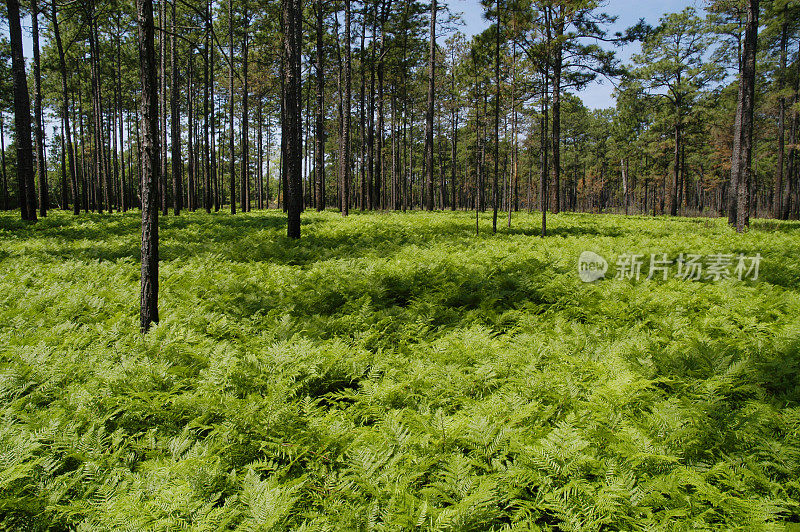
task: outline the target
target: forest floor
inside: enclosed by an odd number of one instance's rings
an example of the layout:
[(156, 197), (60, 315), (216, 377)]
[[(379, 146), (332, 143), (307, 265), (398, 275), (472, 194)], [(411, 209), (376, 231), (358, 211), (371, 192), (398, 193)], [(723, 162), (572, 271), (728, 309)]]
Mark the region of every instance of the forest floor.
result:
[[(474, 213), (303, 214), (303, 239), (286, 239), (284, 213), (273, 211), (244, 214), (188, 214), (161, 218), (160, 324), (143, 338), (138, 329), (139, 265), (138, 213), (73, 216), (56, 211), (36, 225), (23, 226), (16, 213), (0, 214), (0, 530), (211, 530), (239, 528), (257, 530), (596, 530), (783, 529), (800, 518), (800, 223), (755, 220), (749, 233), (737, 235), (721, 220), (566, 214), (548, 217), (549, 238), (539, 239), (539, 215), (515, 214), (512, 227), (492, 237), (490, 212), (481, 216), (481, 235), (475, 236)], [(700, 281), (671, 277), (646, 280), (651, 254), (702, 254), (707, 266)], [(582, 251), (598, 252), (610, 262), (606, 279), (584, 284), (577, 273)], [(729, 279), (705, 279), (713, 255), (733, 255)], [(625, 253), (643, 255), (641, 278), (614, 279), (614, 271), (625, 273)], [(739, 255), (761, 258), (757, 280), (753, 269), (735, 271)]]

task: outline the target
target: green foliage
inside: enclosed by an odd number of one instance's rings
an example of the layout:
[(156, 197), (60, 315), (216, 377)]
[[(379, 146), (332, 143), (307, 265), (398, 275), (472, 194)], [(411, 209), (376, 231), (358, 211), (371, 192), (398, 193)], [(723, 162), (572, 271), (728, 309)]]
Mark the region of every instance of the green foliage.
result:
[[(24, 226), (12, 213), (0, 216), (0, 527), (5, 530), (410, 530), (779, 530), (800, 520), (800, 268), (799, 224), (755, 221), (749, 234), (735, 235), (723, 221), (563, 214), (549, 217), (552, 237), (540, 240), (537, 216), (519, 215), (511, 231), (475, 237), (473, 215), (466, 213), (355, 214), (344, 220), (335, 213), (304, 214), (304, 238), (298, 242), (286, 240), (281, 213), (199, 214), (162, 218), (161, 322), (144, 338), (138, 331), (138, 215), (71, 216), (56, 211), (35, 226)], [(606, 281), (583, 285), (576, 274), (577, 255), (589, 248), (612, 260), (623, 252), (762, 253), (762, 270), (758, 282)]]

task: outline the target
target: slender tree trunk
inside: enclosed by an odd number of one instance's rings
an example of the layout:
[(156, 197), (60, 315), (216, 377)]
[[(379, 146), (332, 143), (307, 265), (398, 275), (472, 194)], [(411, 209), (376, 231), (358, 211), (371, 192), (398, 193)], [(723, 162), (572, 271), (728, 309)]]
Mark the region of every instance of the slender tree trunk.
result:
[[(218, 151), (217, 142), (216, 113), (215, 84), (215, 62), (216, 50), (213, 39), (210, 44), (209, 59), (209, 88), (211, 112), (209, 117), (210, 125), (210, 170), (213, 192), (213, 205), (216, 213), (220, 210), (224, 195), (222, 191), (220, 173), (221, 164), (217, 165)], [(211, 1), (209, 0), (207, 7), (207, 12), (211, 18)], [(209, 30), (213, 32), (213, 23), (209, 23)]]
[(385, 66), (384, 57), (385, 53), (384, 40), (384, 28), (385, 24), (384, 15), (382, 12), (380, 25), (381, 31), (378, 59), (376, 67), (377, 79), (377, 97), (376, 101), (377, 109), (376, 145), (373, 196), (374, 194), (374, 208), (381, 209), (385, 208), (383, 183), (384, 177), (384, 140), (385, 136), (384, 95)]
[(2, 211), (9, 211), (9, 193), (7, 181), (6, 164), (5, 148), (4, 135), (5, 131), (4, 124), (4, 115), (0, 110), (0, 163), (2, 166), (2, 190), (3, 194), (2, 205)]
[(11, 42), (14, 103), (15, 131), (17, 150), (17, 168), (21, 216), (23, 220), (37, 221), (33, 161), (33, 148), (31, 138), (31, 115), (30, 102), (24, 60), (19, 8), (19, 2), (15, 0), (7, 0), (9, 27)]
[(316, 144), (315, 153), (315, 168), (314, 172), (315, 180), (316, 209), (322, 212), (325, 208), (325, 167), (324, 163), (325, 153), (325, 116), (324, 101), (325, 87), (324, 64), (324, 9), (323, 0), (315, 0), (316, 20), (316, 57), (317, 61), (316, 68), (316, 116), (315, 139)]
[(346, 217), (349, 213), (350, 169), (350, 121), (351, 99), (351, 0), (345, 0), (345, 19), (344, 24), (345, 58), (343, 86), (343, 106), (342, 123), (340, 165), (340, 206), (341, 214)]
[(234, 56), (233, 33), (233, 1), (229, 0), (228, 4), (229, 18), (228, 22), (229, 38), (229, 105), (229, 166), (231, 197), (231, 213), (236, 215), (236, 193), (235, 162), (234, 107), (234, 77), (233, 60)]
[(755, 85), (759, 0), (748, 0), (747, 7), (747, 20), (745, 30), (745, 38), (737, 104), (737, 113), (734, 128), (734, 142), (731, 173), (731, 185), (735, 185), (736, 196), (731, 203), (735, 202), (735, 225), (737, 232), (743, 232), (745, 227), (749, 225), (750, 203), (750, 187), (753, 117)]
[(242, 141), (242, 189), (241, 193), (242, 211), (247, 212), (251, 211), (250, 200), (250, 181), (249, 158), (249, 81), (248, 77), (249, 51), (249, 21), (248, 2), (245, 0), (243, 4), (245, 25), (242, 55), (242, 71), (243, 77), (242, 108), (243, 112), (241, 129)]
[(555, 51), (553, 65), (553, 81), (552, 120), (552, 139), (553, 179), (553, 213), (557, 214), (561, 211), (560, 184), (560, 141), (561, 137), (560, 124), (561, 83), (563, 63), (563, 46), (561, 42), (564, 31), (564, 22), (560, 17), (564, 14), (560, 14), (558, 20), (555, 25)]
[(549, 193), (548, 189), (549, 181), (549, 170), (547, 132), (549, 131), (548, 124), (548, 113), (549, 109), (548, 94), (548, 84), (549, 76), (548, 67), (546, 64), (543, 76), (544, 89), (542, 95), (541, 142), (541, 149), (542, 155), (540, 181), (540, 208), (542, 212), (542, 217), (541, 238), (546, 237), (547, 231), (547, 225), (546, 227)]
[[(773, 217), (781, 219), (787, 219), (788, 215), (784, 208), (784, 196), (783, 189), (785, 162), (785, 112), (786, 102), (783, 92), (785, 85), (788, 37), (788, 22), (784, 22), (781, 26), (780, 49), (780, 65), (777, 79), (779, 95), (778, 102), (779, 111), (778, 118), (778, 143), (776, 176), (776, 184), (773, 196)], [(787, 217), (784, 217), (784, 212), (786, 212)], [(786, 16), (785, 11), (783, 16)]]
[(153, 323), (158, 322), (158, 276), (159, 260), (158, 213), (157, 194), (160, 167), (159, 162), (160, 149), (159, 145), (156, 65), (154, 43), (154, 30), (152, 0), (136, 0), (138, 24), (139, 60), (141, 73), (142, 95), (141, 105), (142, 117), (142, 146), (144, 154), (142, 161), (142, 216), (140, 327), (145, 333)]
[(181, 158), (179, 101), (180, 95), (178, 76), (176, 32), (176, 10), (174, 0), (171, 7), (171, 38), (170, 47), (171, 81), (171, 151), (173, 202), (173, 209), (176, 216), (180, 214), (182, 198), (182, 162)]
[(435, 67), (436, 45), (436, 30), (437, 0), (431, 0), (430, 23), (428, 89), (426, 113), (425, 156), (426, 173), (425, 176), (426, 190), (425, 207), (427, 211), (432, 211), (434, 207), (433, 156), (434, 152), (433, 141), (433, 127), (435, 96)]
[(34, 102), (35, 124), (36, 162), (39, 185), (39, 213), (40, 217), (46, 217), (49, 199), (46, 164), (45, 159), (45, 139), (43, 123), (42, 110), (41, 67), (39, 42), (38, 7), (38, 0), (31, 0), (32, 37), (33, 41)]
[(78, 185), (73, 145), (71, 133), (69, 113), (69, 95), (67, 82), (66, 65), (57, 16), (57, 0), (52, 0), (51, 6), (53, 30), (59, 62), (59, 71), (62, 91), (61, 112), (64, 123), (64, 135), (66, 139), (66, 148), (69, 156), (68, 160), (68, 164), (73, 200), (73, 214), (78, 215), (80, 212), (80, 207)]
[(500, 115), (501, 93), (500, 64), (501, 21), (500, 0), (496, 0), (497, 15), (497, 21), (495, 47), (495, 86), (496, 90), (494, 130), (494, 164), (493, 187), (493, 233), (497, 233), (497, 221), (499, 197), (498, 185), (499, 177), (499, 148), (500, 140), (499, 135)]
[(160, 89), (159, 93), (160, 127), (160, 160), (160, 199), (162, 214), (167, 215), (168, 211), (167, 176), (167, 64), (167, 56), (166, 52), (167, 48), (166, 21), (166, 0), (160, 0), (159, 19), (159, 47), (160, 51), (159, 56), (159, 77)]
[(190, 47), (189, 54), (187, 81), (187, 116), (188, 120), (187, 137), (187, 199), (188, 209), (193, 212), (196, 210), (196, 171), (194, 141), (194, 105), (193, 86), (194, 64), (194, 50)]
[(95, 204), (99, 213), (103, 212), (104, 208), (110, 204), (109, 189), (110, 177), (103, 166), (104, 158), (104, 148), (102, 114), (102, 100), (99, 76), (99, 49), (97, 32), (96, 15), (94, 0), (89, 0), (88, 14), (91, 76), (92, 94), (92, 102), (94, 149), (94, 176), (93, 183)]
[[(286, 199), (288, 217), (287, 234), (289, 238), (301, 238), (300, 218), (302, 207), (302, 169), (301, 94), (301, 80), (302, 0), (282, 0), (283, 54), (286, 62), (284, 70), (283, 96), (284, 108), (284, 119), (282, 123), (282, 138), (286, 139), (285, 150), (285, 164), (288, 192)], [(347, 13), (349, 27), (349, 6)], [(343, 194), (345, 201), (347, 196)]]
[(204, 49), (204, 73), (203, 106), (204, 115), (203, 124), (203, 159), (202, 163), (204, 188), (204, 203), (206, 212), (210, 213), (213, 205), (212, 188), (210, 143), (210, 113), (213, 109), (211, 105), (209, 88), (210, 82), (210, 49), (213, 44), (211, 40), (213, 31), (209, 0), (206, 4), (205, 19), (206, 23)]

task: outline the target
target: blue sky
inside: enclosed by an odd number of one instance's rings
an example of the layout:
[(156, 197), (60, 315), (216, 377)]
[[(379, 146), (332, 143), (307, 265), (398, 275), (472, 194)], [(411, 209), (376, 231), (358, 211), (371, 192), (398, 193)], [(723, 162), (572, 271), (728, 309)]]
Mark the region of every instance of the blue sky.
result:
[[(610, 15), (618, 17), (615, 25), (611, 28), (609, 32), (621, 31), (635, 24), (640, 18), (644, 18), (648, 23), (655, 25), (661, 16), (667, 13), (678, 12), (689, 6), (695, 7), (699, 11), (703, 10), (704, 0), (608, 0), (605, 4), (603, 11)], [(483, 18), (483, 9), (480, 4), (479, 0), (448, 0), (448, 4), (452, 12), (462, 12), (465, 25), (461, 30), (468, 35), (473, 35), (482, 31), (488, 26), (488, 22)], [(609, 80), (599, 80), (577, 93), (588, 107), (594, 109), (612, 107), (615, 103), (612, 96), (613, 86)], [(620, 48), (616, 48), (618, 57), (624, 61), (629, 60), (631, 56), (639, 51), (638, 44), (633, 44)]]
[[(705, 0), (607, 0), (603, 11), (618, 18), (616, 23), (609, 32), (620, 31), (635, 24), (641, 17), (651, 24), (656, 24), (662, 15), (669, 12), (678, 12), (691, 5), (701, 11)], [(483, 17), (483, 9), (480, 4), (480, 0), (439, 0), (448, 5), (453, 12), (461, 13), (465, 25), (460, 29), (469, 36), (482, 32), (490, 24)], [(611, 107), (615, 104), (612, 96), (613, 86), (610, 80), (600, 79), (577, 93), (588, 107), (594, 109)], [(30, 18), (23, 21), (23, 37), (26, 58), (32, 57), (32, 44), (30, 36)], [(638, 52), (638, 45), (632, 44), (617, 49), (618, 57), (624, 61), (629, 60), (632, 54)], [(7, 21), (3, 20), (0, 24), (0, 33), (8, 37)]]

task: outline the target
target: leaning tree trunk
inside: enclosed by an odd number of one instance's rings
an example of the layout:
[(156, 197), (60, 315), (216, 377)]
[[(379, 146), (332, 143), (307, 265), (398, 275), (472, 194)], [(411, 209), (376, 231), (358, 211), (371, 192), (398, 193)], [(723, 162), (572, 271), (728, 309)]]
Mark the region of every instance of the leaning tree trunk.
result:
[(30, 102), (24, 60), (19, 8), (19, 0), (7, 0), (8, 17), (11, 42), (15, 129), (17, 148), (17, 168), (21, 216), (23, 220), (37, 221), (33, 163), (33, 150), (31, 138), (31, 117)]
[(736, 197), (731, 199), (735, 202), (735, 227), (737, 232), (743, 232), (745, 227), (749, 225), (751, 160), (752, 146), (753, 114), (755, 90), (755, 83), (759, 0), (748, 0), (742, 68), (739, 84), (736, 119), (734, 133), (734, 145), (732, 158), (731, 179), (731, 184), (736, 183)]
[(302, 208), (302, 174), (301, 91), (301, 68), (302, 0), (282, 0), (283, 54), (285, 59), (283, 91), (283, 98), (284, 105), (282, 125), (282, 138), (286, 139), (285, 146), (285, 159), (284, 166), (286, 175), (285, 182), (287, 186), (286, 195), (286, 204), (288, 217), (287, 232), (289, 238), (300, 238), (300, 216)]
[(153, 323), (158, 322), (158, 264), (159, 258), (158, 243), (158, 207), (159, 159), (160, 154), (158, 124), (158, 90), (154, 41), (154, 29), (152, 0), (136, 0), (138, 24), (138, 38), (140, 73), (142, 89), (141, 102), (142, 124), (141, 123), (143, 156), (141, 160), (142, 180), (142, 192), (141, 286), (140, 303), (140, 320), (141, 328), (145, 333)]

